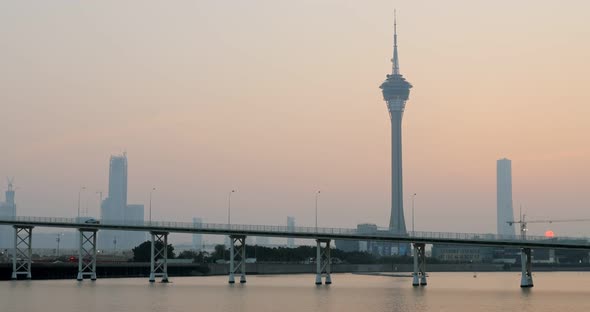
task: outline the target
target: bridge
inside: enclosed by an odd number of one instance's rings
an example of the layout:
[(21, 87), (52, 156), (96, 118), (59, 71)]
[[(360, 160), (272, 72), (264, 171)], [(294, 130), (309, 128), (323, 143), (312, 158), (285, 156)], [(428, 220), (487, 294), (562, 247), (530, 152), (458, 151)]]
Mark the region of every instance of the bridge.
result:
[(427, 285), (426, 270), (425, 244), (444, 244), (509, 247), (521, 249), (521, 287), (533, 287), (531, 248), (542, 248), (590, 250), (590, 242), (589, 238), (573, 237), (563, 237), (525, 236), (466, 233), (432, 232), (420, 232), (396, 233), (386, 230), (367, 233), (356, 229), (316, 227), (294, 227), (271, 225), (253, 225), (175, 222), (160, 221), (124, 223), (116, 220), (85, 220), (74, 218), (35, 217), (0, 218), (0, 225), (14, 226), (13, 279), (21, 275), (31, 279), (32, 233), (33, 227), (49, 227), (78, 229), (79, 233), (78, 281), (88, 277), (92, 280), (96, 280), (97, 231), (102, 230), (113, 230), (149, 232), (151, 237), (150, 283), (159, 278), (164, 282), (168, 282), (167, 265), (167, 256), (168, 235), (172, 233), (203, 234), (225, 235), (230, 237), (229, 283), (235, 283), (235, 276), (240, 275), (240, 283), (246, 283), (245, 258), (245, 245), (247, 236), (257, 236), (311, 239), (315, 240), (317, 248), (316, 265), (316, 284), (322, 284), (323, 277), (325, 284), (331, 284), (331, 259), (330, 252), (332, 240), (361, 240), (366, 241), (403, 242), (413, 244), (414, 268), (412, 286), (423, 286)]

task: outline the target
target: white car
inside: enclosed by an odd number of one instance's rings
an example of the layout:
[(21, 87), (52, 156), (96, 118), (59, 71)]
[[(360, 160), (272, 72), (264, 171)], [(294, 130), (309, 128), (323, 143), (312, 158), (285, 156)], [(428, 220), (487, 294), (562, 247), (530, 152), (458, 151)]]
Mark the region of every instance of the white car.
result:
[(89, 219), (88, 219), (84, 221), (84, 223), (89, 224), (100, 224), (100, 221), (93, 218)]

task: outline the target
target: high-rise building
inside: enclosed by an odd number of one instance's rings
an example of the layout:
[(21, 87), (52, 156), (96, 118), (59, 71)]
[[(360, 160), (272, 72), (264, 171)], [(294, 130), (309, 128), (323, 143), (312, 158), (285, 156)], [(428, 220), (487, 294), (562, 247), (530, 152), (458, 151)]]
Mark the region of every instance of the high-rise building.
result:
[(127, 158), (125, 154), (118, 156), (111, 156), (109, 170), (109, 186), (108, 197), (103, 202), (101, 206), (101, 218), (105, 221), (111, 221), (118, 222), (124, 220), (125, 214), (125, 209), (127, 206)]
[[(291, 216), (288, 216), (287, 219), (287, 230), (290, 231), (294, 231), (295, 229), (295, 218)], [(293, 248), (295, 246), (294, 239), (293, 237), (289, 237), (288, 239), (287, 237), (287, 247)]]
[[(193, 234), (192, 241), (193, 249), (199, 251), (203, 249), (203, 247), (202, 234)], [(202, 219), (194, 216), (193, 220), (193, 224), (195, 228), (200, 227), (202, 224)]]
[[(386, 102), (391, 121), (391, 177), (392, 181), (391, 186), (392, 193), (391, 198), (391, 211), (389, 229), (393, 232), (399, 234), (406, 234), (406, 229), (403, 206), (403, 186), (402, 163), (402, 119), (406, 103), (409, 97), (410, 90), (413, 86), (400, 74), (397, 44), (397, 31), (396, 20), (394, 17), (394, 39), (392, 65), (392, 73), (387, 75), (385, 80), (380, 87), (382, 89), (383, 97)], [(402, 249), (398, 251), (402, 254)]]
[[(6, 202), (0, 202), (0, 218), (9, 218), (16, 217), (15, 191), (13, 186), (12, 179), (9, 179), (7, 189), (5, 193)], [(12, 226), (4, 225), (0, 227), (0, 248), (5, 249), (13, 248), (14, 242), (14, 230)]]
[(512, 179), (511, 160), (504, 158), (497, 161), (497, 234), (502, 235), (515, 235), (515, 227), (508, 224), (507, 222), (514, 220), (512, 193)]
[[(101, 218), (103, 223), (119, 223), (123, 222), (133, 224), (137, 224), (144, 221), (144, 205), (132, 204), (127, 205), (128, 173), (128, 163), (126, 154), (111, 156), (109, 164), (109, 177), (108, 196), (101, 204)], [(133, 248), (145, 240), (145, 234), (138, 232), (132, 232), (101, 230), (99, 234), (98, 244), (101, 249), (126, 249)]]
[[(125, 154), (122, 155), (114, 155), (110, 157), (109, 166), (109, 176), (108, 197), (101, 203), (101, 218), (103, 223), (119, 223), (125, 220), (125, 211), (127, 207), (127, 158)], [(102, 249), (113, 249), (127, 247), (125, 237), (126, 233), (122, 231), (114, 231), (104, 230), (99, 232), (98, 246)]]
[(109, 188), (108, 197), (104, 200), (108, 205), (103, 205), (102, 212), (102, 219), (117, 221), (124, 219), (124, 210), (127, 205), (127, 185), (128, 181), (127, 176), (128, 166), (126, 154), (119, 156), (111, 156), (109, 170)]

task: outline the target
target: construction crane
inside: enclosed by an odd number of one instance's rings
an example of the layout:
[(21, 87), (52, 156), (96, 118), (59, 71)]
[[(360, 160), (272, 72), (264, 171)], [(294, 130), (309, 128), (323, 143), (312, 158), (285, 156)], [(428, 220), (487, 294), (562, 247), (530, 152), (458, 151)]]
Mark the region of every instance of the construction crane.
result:
[(550, 223), (571, 222), (590, 222), (590, 219), (566, 219), (544, 220), (525, 220), (526, 215), (525, 214), (521, 214), (521, 216), (520, 220), (516, 221), (507, 221), (507, 223), (511, 226), (514, 224), (520, 224), (520, 230), (522, 239), (526, 239), (526, 232), (528, 231), (527, 226), (528, 223), (547, 223), (552, 224)]

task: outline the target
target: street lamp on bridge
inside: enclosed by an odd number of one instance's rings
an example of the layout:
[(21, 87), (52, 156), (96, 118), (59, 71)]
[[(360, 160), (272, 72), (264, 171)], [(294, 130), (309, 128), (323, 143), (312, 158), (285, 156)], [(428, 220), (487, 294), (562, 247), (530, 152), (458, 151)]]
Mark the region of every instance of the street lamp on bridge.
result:
[(315, 228), (317, 234), (318, 228), (318, 200), (320, 192), (320, 190), (318, 190), (315, 194)]
[(229, 192), (228, 197), (228, 228), (231, 223), (231, 195), (237, 191), (233, 189)]
[(415, 198), (417, 194), (415, 192), (412, 196), (412, 235), (414, 235), (414, 206)]

